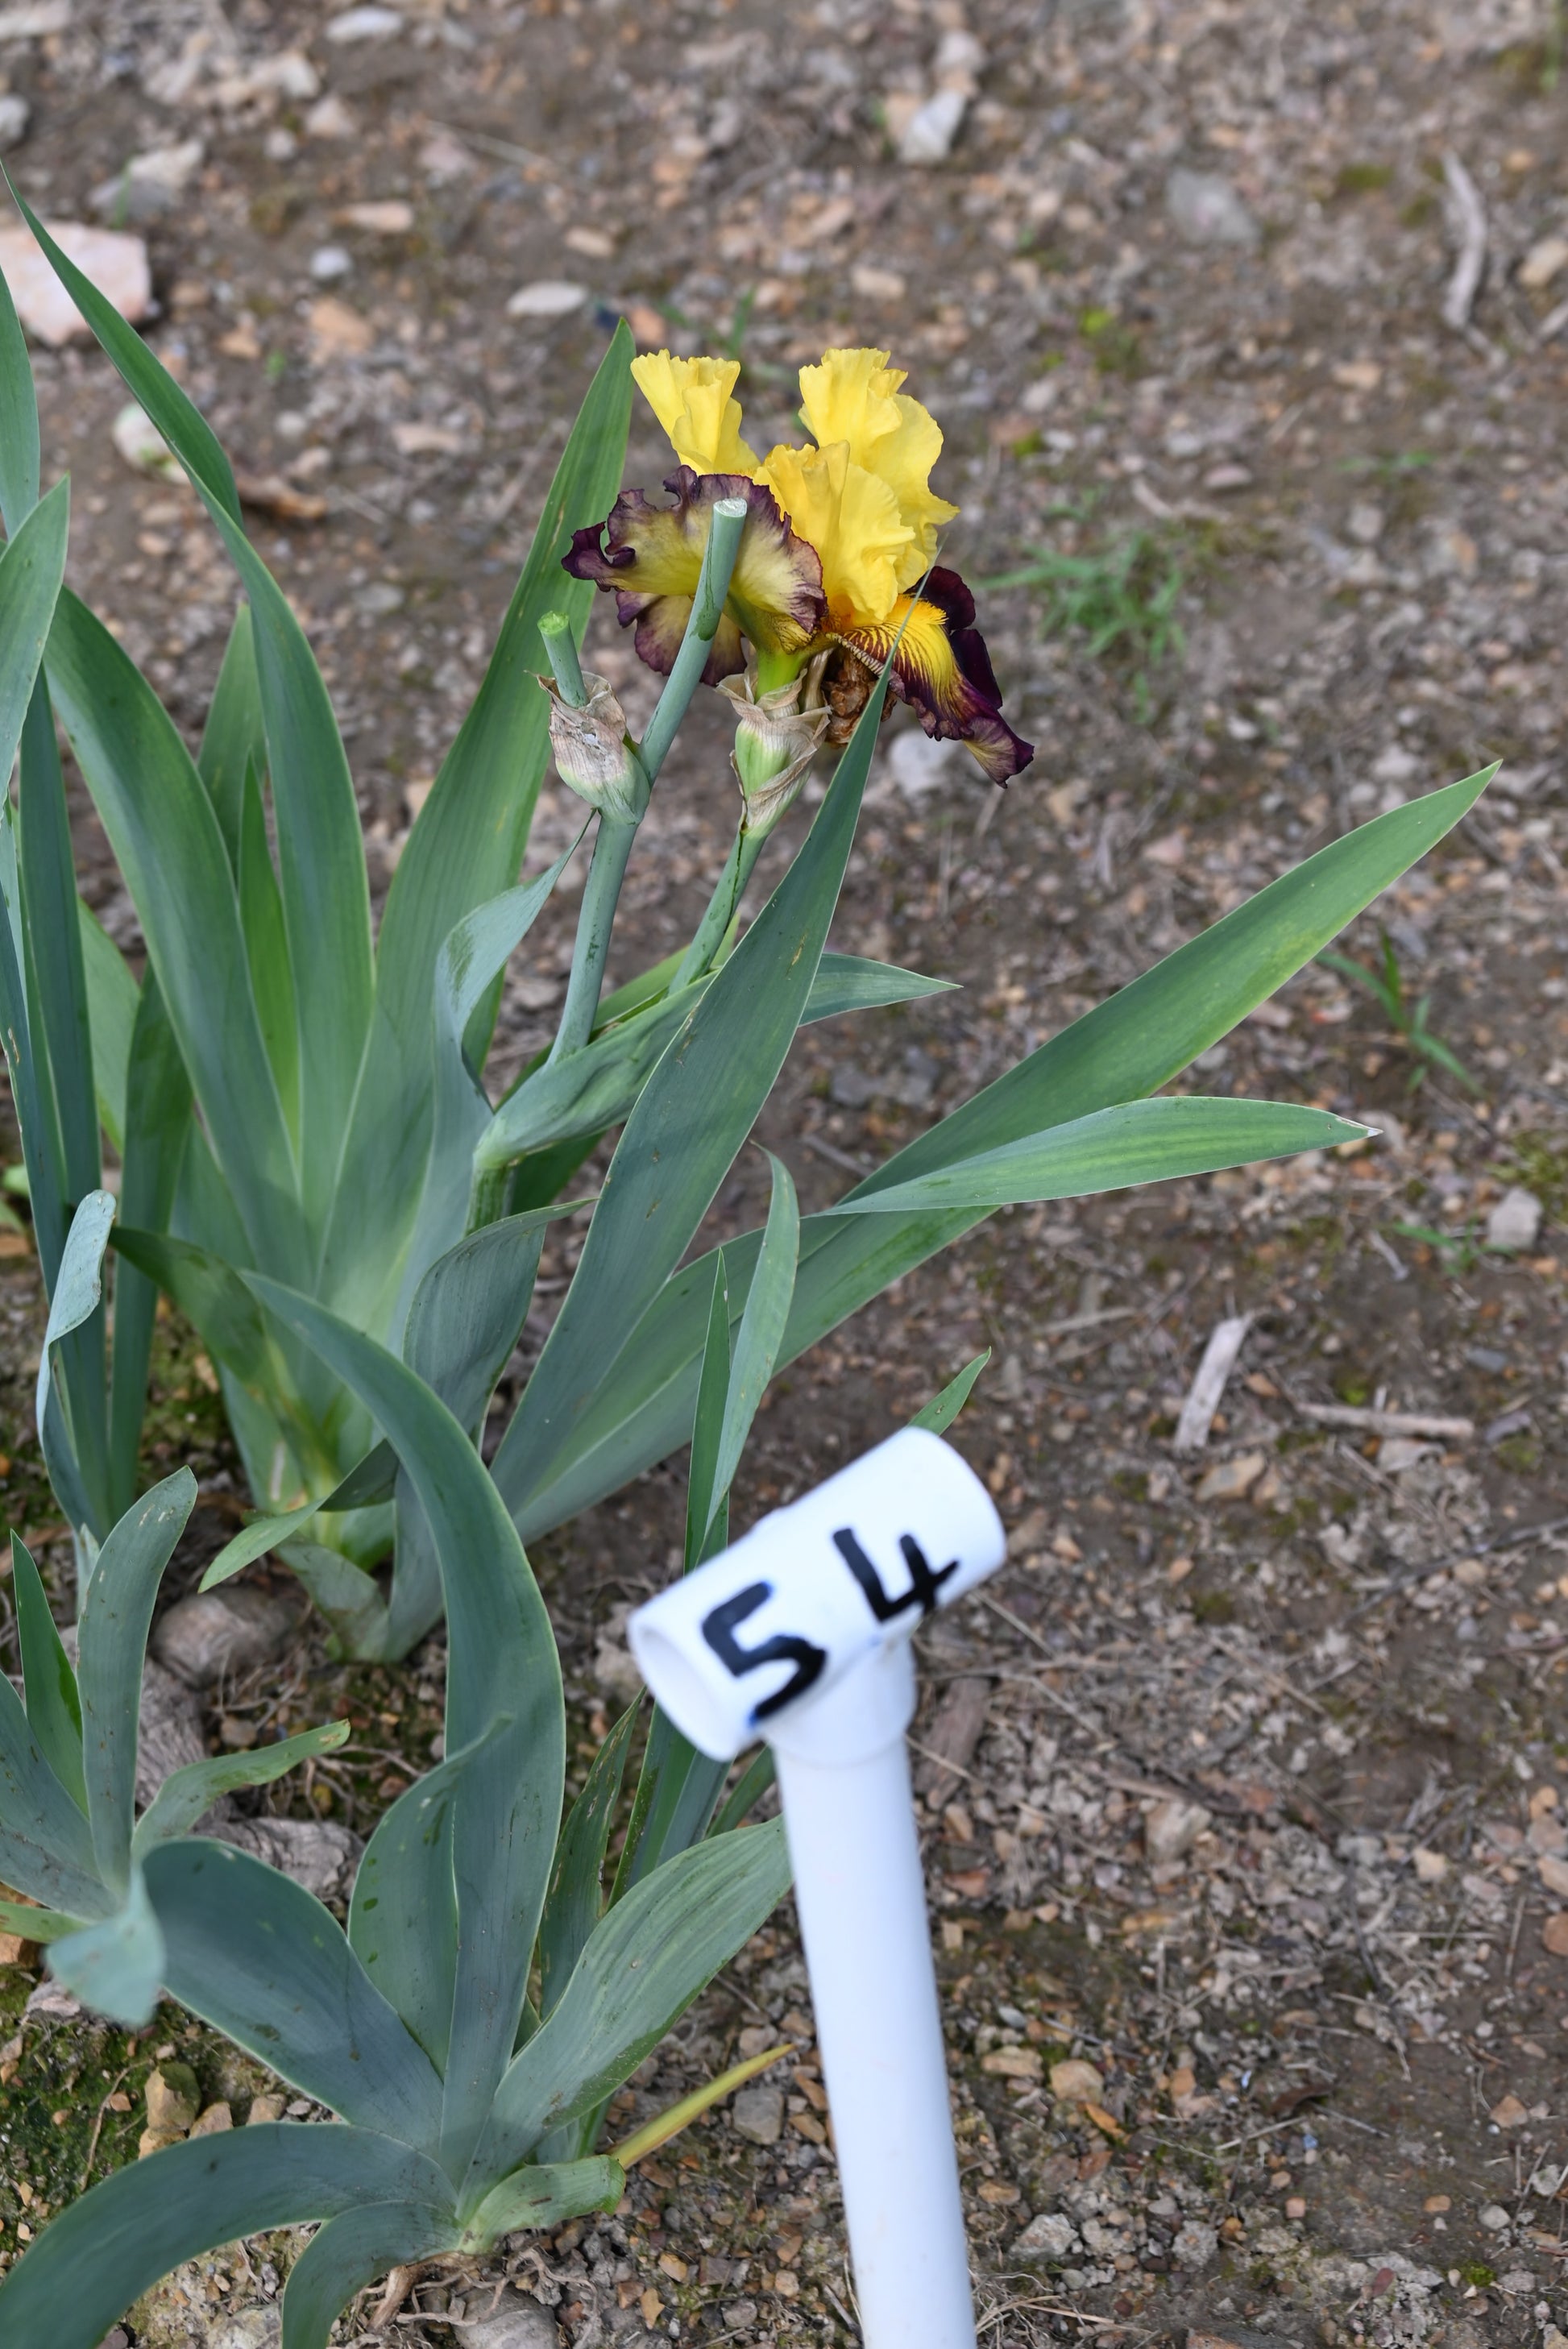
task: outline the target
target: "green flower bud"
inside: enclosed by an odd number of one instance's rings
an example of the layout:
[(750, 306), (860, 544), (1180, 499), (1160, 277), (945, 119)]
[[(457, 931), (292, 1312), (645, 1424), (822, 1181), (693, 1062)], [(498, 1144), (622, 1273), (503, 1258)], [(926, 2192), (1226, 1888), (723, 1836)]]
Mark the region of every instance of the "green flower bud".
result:
[(825, 709), (801, 709), (807, 679), (803, 674), (777, 688), (758, 693), (754, 674), (744, 675), (725, 678), (719, 688), (736, 706), (737, 730), (731, 761), (744, 801), (743, 831), (759, 839), (767, 836), (793, 804), (827, 727), (830, 714)]

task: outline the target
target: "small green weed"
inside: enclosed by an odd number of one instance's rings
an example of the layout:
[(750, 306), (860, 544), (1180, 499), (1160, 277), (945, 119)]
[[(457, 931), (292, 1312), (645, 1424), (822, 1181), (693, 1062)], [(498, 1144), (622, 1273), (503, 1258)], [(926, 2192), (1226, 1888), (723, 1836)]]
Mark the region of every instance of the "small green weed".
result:
[(1473, 1095), (1482, 1090), (1449, 1046), (1429, 1029), (1429, 993), (1411, 1002), (1396, 952), (1387, 930), (1381, 934), (1381, 968), (1371, 968), (1336, 950), (1326, 948), (1317, 958), (1321, 964), (1369, 993), (1383, 1010), (1397, 1040), (1411, 1056), (1414, 1064), (1407, 1087), (1414, 1094), (1435, 1068), (1442, 1070)]
[(1471, 1220), (1460, 1232), (1445, 1232), (1434, 1226), (1409, 1221), (1396, 1221), (1385, 1227), (1391, 1233), (1410, 1241), (1427, 1246), (1440, 1256), (1447, 1269), (1461, 1276), (1470, 1273), (1480, 1260), (1481, 1252), (1477, 1225)]
[[(1155, 675), (1186, 643), (1177, 611), (1189, 577), (1184, 538), (1167, 527), (1136, 527), (1105, 533), (1097, 543), (1074, 553), (1047, 546), (1016, 570), (982, 583), (991, 588), (1025, 587), (1043, 590), (1042, 635), (1076, 638), (1087, 658), (1119, 667), (1129, 673), (1140, 721), (1148, 719)], [(1087, 509), (1062, 509), (1076, 523), (1088, 520)]]
[(1392, 165), (1363, 161), (1353, 161), (1343, 166), (1335, 179), (1335, 194), (1342, 199), (1387, 190), (1395, 176)]

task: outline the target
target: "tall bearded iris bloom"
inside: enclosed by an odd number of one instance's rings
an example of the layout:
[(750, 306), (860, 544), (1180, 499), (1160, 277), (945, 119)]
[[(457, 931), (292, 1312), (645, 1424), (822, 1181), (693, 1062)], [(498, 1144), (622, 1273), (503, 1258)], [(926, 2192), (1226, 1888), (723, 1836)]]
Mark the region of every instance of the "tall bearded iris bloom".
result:
[(710, 685), (745, 674), (738, 700), (818, 713), (816, 731), (844, 740), (891, 651), (892, 692), (916, 711), (928, 736), (964, 741), (993, 781), (1004, 785), (1034, 754), (1006, 723), (969, 591), (956, 574), (934, 564), (941, 529), (957, 512), (929, 487), (943, 433), (925, 408), (900, 390), (905, 378), (881, 350), (836, 348), (799, 371), (800, 414), (812, 438), (804, 447), (777, 446), (763, 460), (742, 440), (737, 361), (644, 355), (632, 370), (681, 462), (663, 484), (675, 503), (655, 506), (637, 489), (624, 492), (603, 525), (576, 532), (565, 568), (615, 593), (622, 625), (634, 626), (639, 657), (667, 675), (688, 616), (717, 499), (741, 495), (749, 509), (724, 618), (705, 676)]

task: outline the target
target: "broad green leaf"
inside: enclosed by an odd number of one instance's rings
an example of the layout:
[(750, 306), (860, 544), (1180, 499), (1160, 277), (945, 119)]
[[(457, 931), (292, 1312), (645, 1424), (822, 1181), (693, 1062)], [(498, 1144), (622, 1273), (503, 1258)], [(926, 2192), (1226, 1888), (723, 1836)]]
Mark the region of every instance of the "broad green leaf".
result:
[[(67, 1390), (64, 1405), (56, 1375), (55, 1351), (98, 1312), (101, 1301), (102, 1259), (116, 1211), (113, 1195), (96, 1188), (83, 1198), (73, 1217), (54, 1282), (48, 1317), (40, 1353), (35, 1400), (36, 1421), (51, 1483), (75, 1527), (92, 1522), (93, 1496), (85, 1478), (76, 1441), (77, 1393)], [(97, 1400), (102, 1404), (101, 1381)]]
[(160, 1581), (195, 1504), (196, 1480), (189, 1468), (182, 1468), (150, 1490), (108, 1534), (88, 1582), (79, 1626), (78, 1685), (82, 1715), (88, 1816), (99, 1875), (115, 1894), (124, 1897), (129, 1875), (140, 1690), (146, 1646)]
[(913, 1416), (908, 1425), (941, 1435), (953, 1423), (964, 1407), (977, 1380), (990, 1361), (992, 1350), (988, 1348), (967, 1363), (954, 1378)]
[(168, 1946), (167, 1987), (175, 1998), (295, 2086), (351, 2122), (414, 2145), (434, 2147), (439, 2127), (440, 2083), (426, 2054), (370, 1980), (331, 1912), (296, 1883), (232, 1846), (195, 1837), (154, 1844), (143, 1861), (148, 1888)]
[[(480, 1145), (480, 1163), (499, 1166), (570, 1138), (602, 1132), (626, 1117), (663, 1050), (714, 981), (709, 976), (644, 1009), (634, 1000), (616, 1022), (600, 1021), (589, 1044), (558, 1061), (543, 1061), (503, 1100)], [(800, 1016), (801, 1026), (844, 1013), (885, 1006), (946, 990), (950, 985), (873, 961), (823, 953)]]
[[(500, 1221), (466, 1237), (431, 1267), (417, 1292), (405, 1334), (404, 1356), (474, 1434), (493, 1388), (516, 1343), (529, 1308), (543, 1229), (549, 1223), (581, 1210), (588, 1202), (575, 1200)], [(390, 1498), (396, 1487), (396, 1454), (383, 1442), (327, 1495), (288, 1511), (255, 1517), (226, 1543), (205, 1570), (200, 1588), (212, 1588), (270, 1550), (298, 1537), (314, 1517)]]
[(78, 900), (78, 915), (88, 1008), (95, 1081), (100, 1120), (112, 1146), (119, 1151), (123, 1140), (128, 1065), (140, 996), (139, 986), (124, 957), (87, 905)]
[[(301, 1019), (301, 1177), (307, 1218), (315, 1227), (325, 1222), (341, 1154), (343, 1105), (352, 1095), (369, 1025), (373, 984), (368, 887), (356, 798), (335, 720), (311, 648), (287, 601), (245, 535), (232, 471), (211, 429), (138, 335), (62, 252), (26, 205), (17, 199), (29, 227), (116, 367), (183, 465), (230, 554), (250, 602), (256, 667), (278, 831), (281, 887), (297, 996), (309, 1009)], [(121, 862), (146, 932), (146, 913), (134, 877)], [(171, 1001), (175, 991), (154, 947)]]
[[(119, 1212), (132, 1225), (162, 1231), (170, 1220), (186, 1149), (193, 1145), (191, 1085), (152, 970), (147, 971), (138, 1000), (128, 1067)], [(155, 1283), (122, 1256), (115, 1278), (109, 1430), (110, 1508), (121, 1516), (134, 1499), (157, 1297)]]
[(206, 720), (197, 761), (199, 772), (210, 793), (234, 874), (239, 874), (244, 789), (248, 768), (259, 773), (263, 770), (266, 752), (250, 606), (242, 604), (236, 612)]
[[(491, 985), (543, 908), (583, 836), (581, 832), (546, 872), (478, 907), (459, 922), (440, 947), (434, 980), (429, 1066), (418, 1073), (418, 1083), (429, 1082), (436, 1120), (421, 1172), (413, 1163), (402, 1168), (418, 1200), (407, 1266), (400, 1276), (404, 1296), (409, 1295), (428, 1267), (449, 1249), (468, 1221), (474, 1150), (492, 1114), (479, 1071), (469, 1060), (464, 1038)], [(385, 1284), (385, 1266), (377, 1278)]]
[(727, 1498), (785, 1333), (794, 1286), (799, 1242), (800, 1221), (794, 1183), (784, 1163), (769, 1153), (772, 1181), (769, 1211), (736, 1340), (714, 1477), (714, 1493)]
[(35, 1562), (20, 1537), (14, 1533), (11, 1541), (13, 1584), (27, 1718), (47, 1764), (85, 1816), (88, 1802), (83, 1767), (81, 1708), (75, 1673), (57, 1630)]
[(859, 1189), (840, 1204), (838, 1212), (873, 1214), (983, 1208), (1090, 1195), (1150, 1182), (1194, 1175), (1362, 1140), (1369, 1129), (1312, 1108), (1226, 1097), (1161, 1096), (1102, 1110), (885, 1187)]
[(802, 1016), (802, 1026), (843, 1014), (877, 1009), (956, 990), (959, 983), (928, 977), (894, 966), (860, 957), (824, 952)]
[(708, 1833), (710, 1837), (730, 1833), (742, 1825), (756, 1804), (773, 1784), (777, 1775), (772, 1748), (765, 1744), (758, 1748), (719, 1808)]
[(450, 2207), (428, 2203), (368, 2200), (334, 2218), (318, 2230), (291, 2269), (284, 2294), (282, 2349), (327, 2349), (335, 2322), (356, 2294), (396, 2267), (416, 2267), (422, 2261), (458, 2247), (459, 2230)]
[(583, 1946), (599, 1920), (603, 1905), (603, 1872), (611, 1827), (621, 1788), (628, 1748), (642, 1705), (639, 1698), (624, 1711), (599, 1748), (583, 1790), (569, 1813), (557, 1847), (553, 1877), (541, 1926), (539, 1947), (541, 2014), (547, 2018), (559, 2000)]
[(513, 1727), (467, 1771), (457, 1795), (453, 1838), (460, 1943), (442, 2134), (443, 2161), (468, 2159), (513, 2041), (559, 1829), (564, 1778), (564, 1713), (558, 1657), (550, 1622), (527, 1558), (493, 1485), (461, 1425), (414, 1372), (380, 1346), (307, 1299), (252, 1274), (247, 1282), (278, 1319), (292, 1326), (358, 1396), (391, 1442), (430, 1529), (447, 1601), (449, 1657), (445, 1733), (450, 1751), (459, 1751), (504, 1717)]
[[(13, 530), (0, 555), (0, 771), (8, 779), (30, 708), (64, 572), (69, 516), (69, 484), (64, 479)], [(4, 329), (0, 323), (0, 368), (4, 364)]]
[(190, 474), (203, 489), (219, 497), (237, 524), (241, 511), (232, 472), (216, 437), (189, 398), (158, 361), (147, 345), (93, 283), (62, 251), (15, 188), (7, 172), (6, 185), (38, 243), (98, 340), (147, 414)]
[(81, 1930), (82, 1920), (56, 1910), (31, 1906), (19, 1901), (0, 1899), (0, 1929), (44, 1946)]
[(409, 2199), (439, 2207), (450, 2190), (432, 2160), (374, 2132), (337, 2126), (263, 2123), (181, 2143), (117, 2171), (63, 2209), (0, 2282), (0, 2337), (22, 2349), (98, 2349), (107, 2333), (132, 2302), (181, 2263), (225, 2243), (278, 2228), (327, 2220), (375, 2199)]
[(0, 916), (0, 1023), (15, 1110), (19, 1125), (37, 1247), (45, 1267), (57, 1267), (67, 1233), (57, 1144), (51, 1124), (52, 1102), (40, 1084), (41, 1074), (35, 1059), (25, 979), (20, 923), (20, 896), (13, 812), (7, 792), (0, 792), (0, 885), (5, 902)]
[(514, 1510), (580, 1443), (579, 1430), (633, 1332), (677, 1266), (774, 1083), (805, 1007), (842, 881), (885, 690), (885, 679), (874, 688), (800, 852), (751, 927), (677, 1031), (627, 1119), (571, 1286), (536, 1369), (496, 1454), (492, 1471), (500, 1492)]
[[(603, 518), (621, 482), (630, 411), (632, 340), (618, 327), (584, 401), (548, 491), (532, 545), (500, 629), (483, 683), (444, 762), (399, 859), (382, 918), (377, 952), (376, 1012), (346, 1143), (337, 1216), (329, 1232), (324, 1260), (325, 1292), (367, 1326), (375, 1326), (368, 1305), (408, 1247), (412, 1210), (434, 1133), (430, 1009), (440, 951), (457, 924), (517, 880), (547, 752), (548, 699), (536, 680), (547, 667), (537, 623), (551, 608), (564, 612), (580, 636), (594, 592), (560, 569), (573, 530)], [(414, 1254), (415, 1274), (463, 1228), (460, 1221)], [(373, 1235), (366, 1226), (357, 1204), (373, 1195), (383, 1206)]]
[(452, 1847), (453, 1816), (458, 1790), (473, 1757), (493, 1743), (493, 1727), (476, 1744), (445, 1759), (405, 1791), (380, 1819), (366, 1849), (354, 1886), (348, 1921), (349, 1940), (369, 1975), (437, 2065), (444, 2073), (449, 2043), (456, 1975), (459, 1924)]
[(156, 2010), (167, 1956), (162, 1935), (150, 1905), (139, 1867), (132, 1867), (122, 1906), (112, 1915), (50, 1945), (49, 1971), (67, 1991), (95, 2012), (134, 2031), (147, 2025)]
[(727, 1402), (731, 1386), (731, 1358), (727, 1283), (722, 1248), (714, 1264), (712, 1292), (689, 1459), (684, 1570), (688, 1573), (707, 1557), (710, 1531), (717, 1515), (727, 1515), (727, 1484), (721, 1486), (717, 1480)]
[(613, 2211), (625, 2189), (625, 2173), (620, 2162), (608, 2156), (593, 2156), (577, 2161), (527, 2166), (500, 2181), (480, 2201), (465, 2228), (465, 2241), (475, 2250), (489, 2250), (502, 2234), (552, 2228), (566, 2220), (593, 2210)]
[(8, 1677), (0, 1672), (0, 1881), (52, 1909), (62, 1909), (75, 1918), (98, 1919), (115, 1905), (99, 1882), (88, 1822), (46, 1759), (40, 1742)]
[(253, 1002), (235, 885), (211, 802), (173, 725), (137, 669), (108, 633), (67, 590), (57, 604), (46, 659), (55, 702), (138, 912), (164, 1000), (200, 1104), (214, 1157), (256, 1254), (284, 1274), (307, 1275), (310, 1258), (298, 1204), (298, 1175)]
[[(1462, 818), (1496, 771), (1492, 768), (1381, 816), (1325, 849), (1079, 1019), (868, 1177), (860, 1191), (903, 1179), (1092, 1112), (1156, 1092), (1256, 1008)], [(560, 1454), (529, 1463), (503, 1444), (495, 1469), (525, 1540), (580, 1513), (678, 1447), (690, 1429), (712, 1265), (700, 1258), (682, 1268), (642, 1321)], [(794, 1299), (779, 1360), (791, 1361), (887, 1286), (982, 1220), (982, 1211), (955, 1209), (888, 1217), (829, 1213), (805, 1219)], [(748, 1287), (759, 1235), (725, 1243), (734, 1299)]]
[[(260, 785), (254, 765), (247, 764), (242, 797), (237, 884), (253, 999), (286, 1123), (297, 1149), (300, 1110), (300, 1050), (298, 1016), (283, 904), (273, 863)], [(319, 1007), (313, 1007), (312, 1018), (321, 1017)]]
[(35, 388), (25, 337), (8, 286), (0, 276), (0, 512), (8, 537), (15, 537), (39, 498), (40, 436)]
[(191, 1832), (220, 1797), (234, 1790), (269, 1784), (303, 1762), (343, 1746), (349, 1733), (349, 1723), (339, 1720), (248, 1751), (221, 1755), (180, 1767), (163, 1781), (150, 1805), (137, 1822), (132, 1839), (132, 1860), (141, 1859), (153, 1844)]
[(560, 2002), (515, 2058), (503, 2079), (475, 2163), (474, 2178), (485, 2182), (516, 2167), (545, 2133), (607, 2097), (668, 2030), (717, 1971), (759, 1928), (788, 1888), (790, 1873), (780, 1820), (705, 1842), (668, 1861), (611, 1909), (590, 1937)]

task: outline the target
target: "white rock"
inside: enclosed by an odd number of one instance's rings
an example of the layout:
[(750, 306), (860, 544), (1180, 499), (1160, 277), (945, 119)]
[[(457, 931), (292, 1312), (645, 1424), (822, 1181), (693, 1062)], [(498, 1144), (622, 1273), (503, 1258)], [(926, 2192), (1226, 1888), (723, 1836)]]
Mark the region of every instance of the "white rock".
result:
[(329, 244), (318, 248), (310, 258), (310, 272), (312, 278), (320, 283), (335, 282), (350, 274), (354, 265), (351, 254), (342, 245)]
[(1485, 2207), (1478, 2213), (1480, 2225), (1491, 2232), (1501, 2232), (1506, 2230), (1511, 2223), (1510, 2215), (1507, 2209), (1501, 2206), (1494, 2203)]
[(1386, 783), (1404, 784), (1411, 781), (1419, 771), (1421, 761), (1402, 745), (1396, 743), (1386, 748), (1374, 761), (1370, 772), (1375, 781)]
[(781, 2087), (761, 2085), (741, 2090), (735, 2096), (730, 2107), (730, 2115), (736, 2132), (749, 2141), (764, 2147), (777, 2144), (782, 2133), (784, 2117), (784, 2095)]
[(216, 81), (212, 93), (216, 103), (227, 110), (263, 100), (281, 98), (305, 100), (315, 98), (321, 89), (320, 77), (309, 59), (299, 50), (288, 50), (258, 60)]
[(893, 781), (906, 798), (915, 802), (939, 784), (965, 754), (962, 744), (954, 740), (932, 739), (915, 727), (894, 736), (885, 756)]
[(1518, 271), (1519, 283), (1528, 290), (1544, 290), (1568, 264), (1568, 239), (1560, 234), (1552, 234), (1539, 241), (1530, 248)]
[(517, 2300), (510, 2296), (499, 2308), (466, 2323), (461, 2335), (467, 2349), (559, 2349), (561, 2334), (557, 2321), (550, 2311), (530, 2295)]
[(205, 2349), (276, 2349), (281, 2338), (281, 2309), (275, 2306), (253, 2308), (222, 2317), (205, 2335)]
[(346, 139), (357, 135), (358, 124), (351, 110), (335, 94), (328, 93), (309, 109), (304, 119), (304, 127), (308, 136), (319, 139)]
[(0, 42), (43, 36), (59, 33), (68, 28), (72, 16), (72, 0), (24, 0), (24, 4), (0, 9)]
[(1519, 1186), (1513, 1186), (1490, 1209), (1487, 1226), (1487, 1244), (1490, 1248), (1510, 1252), (1527, 1251), (1535, 1246), (1542, 1217), (1542, 1204), (1534, 1195)]
[(968, 97), (974, 95), (986, 61), (985, 50), (973, 34), (960, 27), (953, 27), (944, 33), (938, 47), (934, 67), (934, 76), (938, 88), (961, 88)]
[(1067, 2257), (1079, 2248), (1079, 2239), (1072, 2223), (1064, 2214), (1043, 2213), (1033, 2218), (1013, 2242), (1011, 2249), (1015, 2256), (1026, 2259), (1060, 2260)]
[(91, 198), (92, 210), (100, 217), (116, 223), (137, 222), (166, 215), (175, 209), (205, 156), (204, 142), (199, 138), (192, 139), (131, 156), (120, 172), (99, 186)]
[(903, 129), (897, 146), (898, 159), (906, 165), (928, 166), (947, 159), (966, 113), (969, 100), (965, 89), (951, 87), (939, 89), (919, 108)]
[(118, 453), (133, 471), (181, 483), (187, 476), (160, 431), (138, 403), (132, 401), (120, 408), (111, 428), (111, 437)]
[[(55, 348), (90, 330), (28, 230), (0, 227), (0, 266), (25, 328), (38, 341)], [(44, 223), (65, 253), (133, 325), (145, 316), (152, 296), (147, 244), (140, 237), (68, 221)]]
[(325, 30), (327, 40), (340, 46), (388, 38), (401, 31), (404, 19), (399, 10), (384, 5), (366, 5), (348, 9), (328, 19)]
[(1248, 247), (1257, 243), (1260, 231), (1248, 208), (1230, 182), (1220, 175), (1195, 172), (1181, 166), (1171, 172), (1166, 185), (1166, 208), (1179, 232), (1191, 242)]
[(590, 298), (588, 289), (573, 282), (559, 280), (541, 280), (525, 285), (511, 295), (506, 305), (507, 316), (514, 317), (552, 318), (565, 316), (583, 305)]
[(252, 1588), (232, 1586), (186, 1598), (167, 1610), (155, 1627), (150, 1646), (159, 1661), (191, 1687), (209, 1685), (224, 1674), (272, 1661), (286, 1643), (294, 1620), (291, 1610), (279, 1601)]
[(1172, 2243), (1172, 2256), (1179, 2266), (1195, 2272), (1209, 2265), (1216, 2256), (1218, 2245), (1217, 2231), (1212, 2227), (1191, 2220), (1181, 2228)]
[(351, 1890), (365, 1846), (346, 1826), (334, 1822), (267, 1817), (232, 1817), (214, 1823), (210, 1818), (201, 1830), (246, 1851), (286, 1875), (325, 1903), (346, 1899)]
[(0, 93), (0, 150), (7, 150), (20, 142), (26, 136), (30, 119), (30, 108), (27, 99), (15, 92)]
[(1212, 1813), (1203, 1806), (1174, 1797), (1158, 1801), (1144, 1818), (1144, 1841), (1149, 1858), (1156, 1865), (1168, 1865), (1184, 1855), (1211, 1822)]

